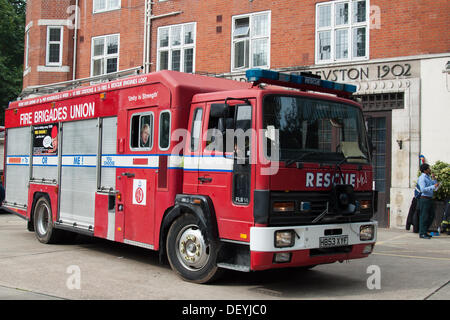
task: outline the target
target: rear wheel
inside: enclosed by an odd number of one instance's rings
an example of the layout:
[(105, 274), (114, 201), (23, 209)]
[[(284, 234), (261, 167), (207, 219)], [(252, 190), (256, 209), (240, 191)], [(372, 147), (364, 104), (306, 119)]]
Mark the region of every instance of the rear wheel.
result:
[(42, 243), (46, 243), (46, 244), (58, 242), (61, 239), (62, 233), (61, 231), (54, 228), (52, 217), (52, 213), (50, 203), (47, 197), (43, 196), (37, 200), (34, 210), (34, 227), (36, 238)]
[(205, 283), (215, 280), (219, 274), (219, 269), (216, 264), (218, 249), (218, 243), (216, 239), (206, 239), (206, 230), (201, 229), (201, 224), (198, 218), (191, 214), (184, 214), (173, 223), (170, 228), (168, 233), (166, 245), (168, 260), (173, 270), (184, 280), (197, 283)]

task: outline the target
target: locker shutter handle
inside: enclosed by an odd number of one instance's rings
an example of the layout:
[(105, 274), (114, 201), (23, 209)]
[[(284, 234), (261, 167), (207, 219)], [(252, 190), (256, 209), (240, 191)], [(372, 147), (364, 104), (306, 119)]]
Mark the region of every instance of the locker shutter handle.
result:
[(124, 172), (123, 171), (122, 176), (127, 176), (125, 177), (131, 178), (135, 177), (135, 174), (133, 173), (128, 172)]

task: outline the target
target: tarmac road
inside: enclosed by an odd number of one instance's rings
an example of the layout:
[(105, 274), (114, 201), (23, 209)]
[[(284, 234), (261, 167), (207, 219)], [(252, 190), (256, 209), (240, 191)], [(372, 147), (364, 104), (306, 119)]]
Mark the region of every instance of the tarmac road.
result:
[(450, 299), (450, 236), (442, 235), (429, 240), (421, 239), (411, 231), (392, 229), (379, 229), (377, 245), (373, 254), (364, 259), (318, 266), (308, 271), (289, 269), (247, 273), (228, 271), (222, 279), (211, 285), (199, 285), (185, 282), (179, 279), (167, 264), (160, 264), (157, 252), (104, 240), (78, 236), (74, 243), (58, 245), (45, 245), (38, 242), (33, 233), (26, 230), (26, 221), (8, 213), (0, 213), (0, 300), (100, 299), (105, 300), (117, 299), (160, 300), (397, 300)]

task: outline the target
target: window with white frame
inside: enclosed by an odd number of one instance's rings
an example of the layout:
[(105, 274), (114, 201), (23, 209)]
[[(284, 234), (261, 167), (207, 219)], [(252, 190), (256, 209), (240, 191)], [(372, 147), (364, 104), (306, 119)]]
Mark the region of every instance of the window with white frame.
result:
[(119, 34), (110, 35), (95, 37), (92, 39), (91, 72), (92, 76), (100, 75), (114, 72), (118, 71), (119, 49)]
[(93, 0), (93, 13), (97, 13), (107, 11), (119, 9), (121, 8), (121, 0)]
[(232, 71), (234, 71), (256, 67), (268, 68), (270, 63), (270, 43), (271, 21), (271, 16), (270, 12), (262, 12), (236, 16), (232, 18)]
[(369, 27), (369, 0), (347, 0), (345, 1), (335, 1), (320, 3), (316, 4), (316, 63), (325, 63), (354, 60), (361, 60), (368, 59), (369, 51), (369, 43), (368, 39)]
[(188, 23), (184, 24), (159, 27), (158, 32), (157, 46), (158, 50), (157, 61), (157, 70), (171, 70), (189, 73), (193, 73), (195, 68), (195, 63), (194, 59), (195, 55), (196, 29), (196, 23)]
[[(63, 26), (48, 26), (47, 29), (46, 57), (46, 66), (62, 66), (62, 54), (63, 32)], [(28, 40), (27, 43), (28, 45)]]

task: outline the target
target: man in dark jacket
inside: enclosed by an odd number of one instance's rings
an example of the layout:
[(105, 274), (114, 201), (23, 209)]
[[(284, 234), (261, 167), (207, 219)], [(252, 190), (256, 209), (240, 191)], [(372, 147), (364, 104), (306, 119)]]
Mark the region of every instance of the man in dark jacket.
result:
[(432, 200), (434, 191), (438, 189), (439, 185), (434, 176), (431, 172), (431, 168), (428, 164), (424, 163), (419, 167), (422, 173), (418, 180), (418, 184), (421, 194), (419, 201), (420, 215), (419, 234), (420, 238), (426, 239), (430, 239), (431, 237), (428, 233), (428, 229), (431, 225), (433, 221), (435, 213), (434, 208), (433, 200)]
[(418, 199), (420, 198), (421, 194), (417, 183), (414, 191), (414, 195), (410, 206), (408, 215), (406, 223), (406, 230), (410, 230), (410, 227), (412, 224), (413, 228), (413, 232), (418, 234), (419, 230), (419, 217), (420, 211), (419, 213)]

